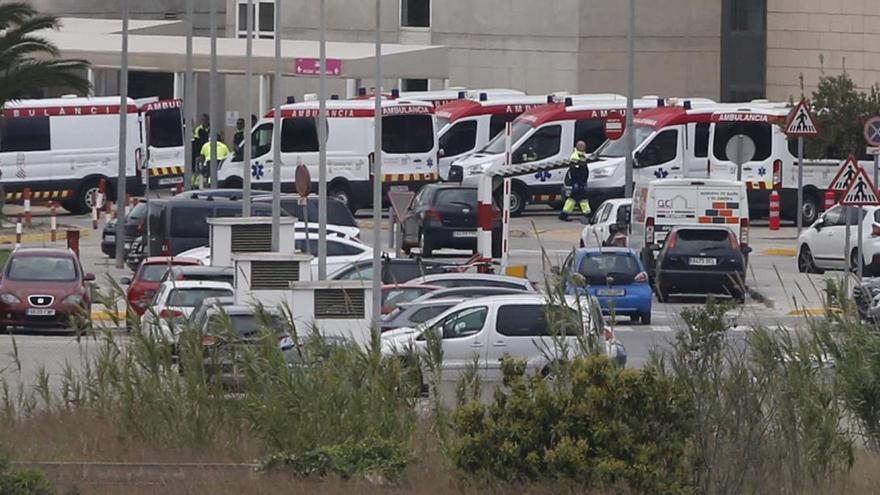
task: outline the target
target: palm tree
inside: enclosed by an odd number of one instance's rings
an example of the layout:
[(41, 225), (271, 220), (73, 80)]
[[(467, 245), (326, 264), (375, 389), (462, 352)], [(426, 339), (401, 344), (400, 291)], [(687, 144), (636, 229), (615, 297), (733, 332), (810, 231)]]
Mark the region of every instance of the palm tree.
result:
[(56, 87), (68, 88), (80, 94), (87, 94), (90, 89), (90, 83), (81, 73), (90, 66), (86, 60), (73, 59), (69, 60), (59, 59), (60, 51), (56, 45), (41, 35), (44, 30), (58, 30), (61, 24), (58, 17), (40, 13), (27, 3), (22, 2), (0, 3), (0, 106), (9, 101), (37, 95), (41, 89)]

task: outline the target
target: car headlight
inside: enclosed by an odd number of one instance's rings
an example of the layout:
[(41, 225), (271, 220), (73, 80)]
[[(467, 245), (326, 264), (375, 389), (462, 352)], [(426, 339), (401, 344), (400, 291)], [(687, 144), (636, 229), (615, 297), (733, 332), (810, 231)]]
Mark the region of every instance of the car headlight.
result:
[(606, 167), (602, 168), (599, 168), (591, 172), (591, 176), (594, 178), (607, 178), (613, 175), (614, 171), (615, 171), (616, 167)]
[(474, 175), (482, 173), (483, 169), (481, 165), (473, 165), (469, 167), (468, 166), (467, 173), (470, 175)]
[(1, 301), (6, 304), (17, 304), (22, 303), (20, 299), (14, 295), (9, 293), (2, 293), (4, 294), (0, 294), (0, 301)]
[(82, 300), (83, 300), (81, 295), (77, 294), (72, 294), (63, 299), (63, 303), (65, 304), (72, 305), (77, 305), (81, 304)]

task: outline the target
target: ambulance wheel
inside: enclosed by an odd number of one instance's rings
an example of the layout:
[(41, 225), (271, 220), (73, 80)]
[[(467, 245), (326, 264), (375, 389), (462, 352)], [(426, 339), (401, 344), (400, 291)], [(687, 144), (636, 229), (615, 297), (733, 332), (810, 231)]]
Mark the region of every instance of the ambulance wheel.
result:
[(527, 194), (523, 186), (514, 185), (511, 189), (510, 202), (510, 212), (511, 216), (517, 217), (522, 215), (527, 205)]
[(809, 194), (805, 193), (803, 199), (803, 207), (801, 213), (803, 226), (811, 226), (818, 218), (820, 210), (820, 204), (816, 194)]
[[(64, 205), (71, 213), (80, 214), (90, 212), (93, 205), (93, 193), (97, 195), (99, 187), (99, 179), (90, 179), (83, 182), (77, 191), (74, 200)], [(107, 194), (112, 195), (108, 182)]]
[(357, 208), (352, 202), (351, 192), (349, 187), (344, 184), (332, 184), (328, 192), (329, 197), (335, 198), (341, 202), (352, 211), (352, 213), (356, 212)]
[(236, 177), (232, 177), (227, 179), (223, 183), (223, 187), (230, 189), (243, 189), (243, 179)]

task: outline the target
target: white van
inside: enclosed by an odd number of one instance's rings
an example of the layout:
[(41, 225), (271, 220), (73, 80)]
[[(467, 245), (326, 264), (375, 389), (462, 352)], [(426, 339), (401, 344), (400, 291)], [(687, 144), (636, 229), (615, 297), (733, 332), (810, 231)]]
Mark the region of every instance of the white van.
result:
[[(616, 98), (609, 100), (588, 100), (578, 101), (577, 97), (566, 97), (565, 102), (539, 106), (521, 114), (514, 122), (512, 128), (512, 159), (514, 163), (563, 161), (569, 159), (577, 141), (586, 141), (588, 154), (593, 152), (606, 141), (604, 129), (605, 120), (610, 112), (626, 114), (626, 98)], [(563, 181), (567, 170), (563, 168), (515, 177), (512, 183), (511, 202), (511, 214), (520, 215), (529, 203), (561, 205)], [(454, 162), (454, 167), (460, 167), (464, 183), (476, 184), (485, 169), (504, 162), (505, 156), (505, 136), (501, 133), (479, 152)], [(663, 105), (663, 99), (643, 99), (634, 100), (634, 108), (637, 112)]]
[(629, 241), (629, 247), (640, 253), (648, 271), (653, 272), (656, 255), (673, 227), (685, 225), (716, 227), (722, 226), (732, 231), (739, 241), (741, 248), (747, 251), (749, 242), (749, 209), (747, 189), (743, 182), (705, 179), (665, 179), (636, 184), (632, 201), (632, 210)]
[[(327, 100), (327, 161), (328, 193), (354, 210), (372, 205), (372, 176), (374, 149), (374, 100)], [(402, 189), (417, 191), (425, 184), (438, 180), (437, 159), (438, 150), (433, 106), (429, 103), (399, 99), (382, 99), (382, 121), (383, 143), (382, 168), (384, 191)], [(281, 169), (282, 191), (292, 192), (295, 186), (294, 175), (297, 165), (304, 164), (309, 168), (312, 181), (312, 190), (316, 191), (319, 172), (317, 125), (319, 104), (316, 100), (282, 106), (281, 155), (283, 165)], [(252, 141), (252, 160), (247, 168), (233, 153), (219, 165), (218, 178), (221, 187), (238, 188), (243, 185), (243, 173), (250, 173), (254, 189), (271, 189), (273, 169), (273, 147), (280, 143), (273, 143), (273, 110), (254, 127)]]
[[(120, 98), (114, 97), (84, 98), (65, 97), (48, 99), (24, 100), (9, 103), (3, 107), (4, 118), (0, 130), (0, 171), (7, 200), (21, 200), (24, 187), (31, 188), (34, 200), (57, 200), (70, 212), (84, 212), (91, 208), (93, 191), (97, 191), (100, 179), (116, 179), (118, 170)], [(136, 194), (142, 194), (145, 179), (141, 169), (148, 164), (153, 168), (161, 168), (165, 179), (183, 174), (183, 127), (178, 103), (165, 109), (162, 102), (153, 99), (143, 107), (130, 98), (125, 112), (127, 116), (126, 163), (126, 190)], [(108, 180), (108, 195), (115, 196), (115, 180)], [(156, 160), (145, 161), (148, 155)]]

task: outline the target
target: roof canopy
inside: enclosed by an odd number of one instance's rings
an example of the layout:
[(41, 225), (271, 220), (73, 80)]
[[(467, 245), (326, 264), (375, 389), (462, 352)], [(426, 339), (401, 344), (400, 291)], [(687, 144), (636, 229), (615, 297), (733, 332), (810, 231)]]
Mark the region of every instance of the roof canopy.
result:
[[(121, 66), (122, 23), (118, 20), (63, 18), (61, 31), (46, 32), (46, 37), (57, 45), (65, 58), (79, 58), (89, 60), (95, 68), (117, 68)], [(182, 23), (178, 21), (131, 21), (129, 39), (129, 67), (134, 70), (170, 72), (182, 72), (186, 70), (186, 37), (178, 35), (150, 33), (168, 33), (179, 31)], [(447, 78), (449, 63), (447, 48), (443, 46), (421, 45), (382, 44), (383, 78)], [(355, 43), (327, 42), (327, 58), (342, 60), (342, 69), (337, 78), (371, 79), (375, 72), (375, 45), (371, 43)], [(218, 71), (227, 74), (243, 74), (245, 69), (246, 40), (235, 38), (217, 38)], [(318, 41), (282, 40), (283, 76), (295, 76), (294, 58), (319, 58), (319, 45)], [(274, 40), (254, 39), (253, 44), (253, 69), (255, 74), (274, 74)], [(208, 72), (210, 68), (210, 37), (193, 37), (193, 67), (196, 72)]]

